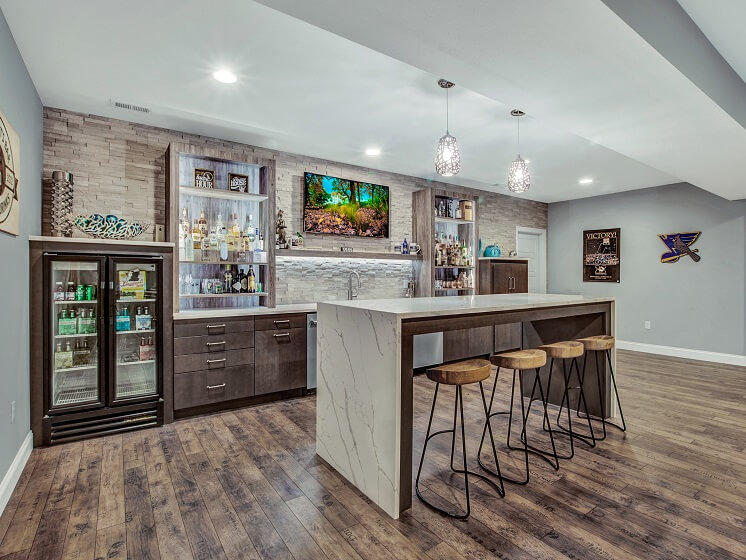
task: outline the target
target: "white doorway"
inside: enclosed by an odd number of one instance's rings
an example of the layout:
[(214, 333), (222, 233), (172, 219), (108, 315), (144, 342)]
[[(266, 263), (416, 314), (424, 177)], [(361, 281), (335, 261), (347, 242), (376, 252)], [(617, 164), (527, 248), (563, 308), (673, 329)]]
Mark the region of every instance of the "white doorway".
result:
[(546, 293), (547, 287), (546, 271), (547, 263), (547, 238), (545, 229), (516, 226), (516, 243), (517, 257), (528, 259), (529, 293)]

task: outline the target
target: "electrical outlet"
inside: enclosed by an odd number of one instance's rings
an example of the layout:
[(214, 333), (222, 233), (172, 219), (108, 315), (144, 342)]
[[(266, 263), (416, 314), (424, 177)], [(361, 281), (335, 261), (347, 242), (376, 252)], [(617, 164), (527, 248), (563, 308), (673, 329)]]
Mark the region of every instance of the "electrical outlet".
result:
[(644, 328), (647, 330), (651, 330), (651, 322), (646, 320), (644, 323)]
[(15, 418), (16, 402), (17, 401), (11, 401), (11, 424), (14, 423)]

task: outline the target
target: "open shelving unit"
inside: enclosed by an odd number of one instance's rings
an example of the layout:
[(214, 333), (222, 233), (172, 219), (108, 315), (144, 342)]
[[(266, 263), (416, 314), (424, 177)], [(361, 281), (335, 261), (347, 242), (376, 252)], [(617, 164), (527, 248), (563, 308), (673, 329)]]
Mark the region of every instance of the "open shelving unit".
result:
[[(253, 225), (263, 233), (264, 251), (260, 254), (235, 250), (229, 251), (228, 258), (222, 261), (217, 254), (208, 254), (203, 260), (201, 250), (195, 247), (193, 259), (187, 260), (178, 253), (178, 265), (174, 267), (174, 311), (201, 309), (248, 309), (275, 306), (275, 161), (246, 154), (244, 156), (233, 151), (213, 149), (188, 144), (172, 143), (167, 150), (167, 236), (179, 249), (181, 212), (186, 208), (190, 226), (204, 211), (209, 231), (220, 217), (228, 229), (233, 222), (233, 215), (238, 214), (238, 225), (243, 233), (250, 215)], [(224, 277), (227, 268), (235, 275), (240, 271), (248, 274), (251, 268), (262, 289), (252, 293), (226, 291)], [(208, 169), (214, 172), (214, 188), (198, 188), (194, 186), (194, 169)], [(231, 191), (228, 184), (228, 173), (248, 176), (248, 188), (246, 192)], [(220, 280), (223, 293), (207, 292), (204, 280), (209, 280), (212, 287)]]
[[(461, 192), (426, 187), (413, 193), (413, 237), (419, 244), (422, 250), (422, 264), (415, 268), (416, 278), (416, 296), (423, 297), (476, 294), (478, 287), (477, 261), (478, 219), (477, 197)], [(447, 239), (458, 239), (460, 244), (465, 242), (470, 256), (469, 264), (449, 265), (436, 264), (436, 249), (444, 234)], [(466, 219), (443, 215), (443, 206), (438, 203), (443, 200), (452, 201), (457, 204), (461, 201), (469, 201), (472, 205), (472, 219)], [(462, 272), (472, 278), (472, 287), (456, 287), (449, 283), (457, 279)]]

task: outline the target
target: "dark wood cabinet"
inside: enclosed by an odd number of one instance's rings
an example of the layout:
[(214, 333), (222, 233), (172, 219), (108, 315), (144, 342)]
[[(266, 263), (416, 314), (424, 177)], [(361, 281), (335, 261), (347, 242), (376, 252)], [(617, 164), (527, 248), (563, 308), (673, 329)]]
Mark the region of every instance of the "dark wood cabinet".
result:
[(243, 398), (254, 396), (254, 364), (240, 366), (210, 369), (178, 374), (174, 376), (174, 402), (176, 410), (218, 403)]
[(256, 359), (255, 364), (255, 394), (260, 395), (305, 387), (307, 374), (306, 357), (306, 337), (305, 316), (302, 316), (304, 323), (304, 327), (286, 328), (273, 328), (269, 330), (259, 330), (255, 332)]
[(507, 324), (496, 325), (494, 328), (494, 351), (497, 353), (522, 348), (522, 323), (511, 323)]
[(503, 260), (495, 259), (493, 260), (481, 260), (479, 264), (479, 294), (493, 294), (528, 293), (528, 261), (524, 260)]
[(488, 326), (471, 329), (466, 329), (447, 331), (443, 332), (443, 362), (450, 362), (469, 358), (479, 356), (492, 354), (494, 350), (494, 330), (492, 326)]

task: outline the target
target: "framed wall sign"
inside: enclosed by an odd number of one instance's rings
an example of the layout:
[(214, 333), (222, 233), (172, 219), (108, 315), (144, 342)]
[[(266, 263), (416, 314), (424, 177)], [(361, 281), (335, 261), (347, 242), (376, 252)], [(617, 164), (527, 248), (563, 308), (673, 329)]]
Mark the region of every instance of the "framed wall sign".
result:
[(620, 282), (620, 228), (613, 229), (587, 230), (583, 231), (583, 282)]
[(215, 182), (215, 174), (214, 170), (203, 169), (195, 168), (194, 173), (194, 185), (196, 188), (209, 189), (213, 189)]
[(19, 235), (19, 179), (18, 174), (20, 170), (20, 138), (3, 114), (0, 112), (0, 230), (15, 236)]
[(666, 234), (659, 234), (659, 237), (669, 250), (661, 255), (661, 263), (673, 263), (678, 262), (683, 256), (688, 256), (695, 262), (699, 262), (701, 259), (697, 249), (690, 248), (697, 240), (701, 236), (701, 231), (689, 232)]
[(236, 192), (247, 193), (249, 189), (249, 178), (247, 175), (232, 173), (228, 173), (228, 182), (229, 190)]

